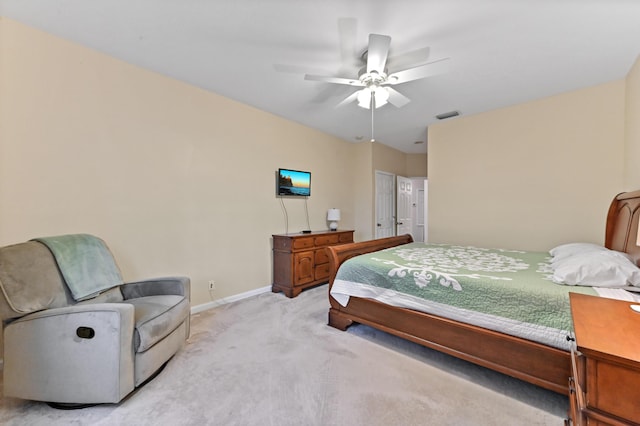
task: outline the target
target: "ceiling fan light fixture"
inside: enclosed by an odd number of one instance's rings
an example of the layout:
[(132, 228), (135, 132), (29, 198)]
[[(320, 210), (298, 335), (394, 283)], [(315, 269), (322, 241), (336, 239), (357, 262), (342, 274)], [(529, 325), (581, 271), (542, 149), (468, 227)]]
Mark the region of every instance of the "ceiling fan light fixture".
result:
[(390, 96), (388, 90), (384, 87), (376, 86), (373, 92), (374, 97), (375, 101), (375, 106), (376, 108), (380, 107), (384, 105), (388, 102), (389, 96)]
[(357, 98), (358, 102), (358, 106), (364, 108), (369, 109), (371, 104), (371, 99), (372, 93), (370, 89), (368, 88), (364, 88), (358, 92)]
[(378, 108), (387, 104), (390, 95), (388, 91), (385, 87), (375, 85), (373, 86), (367, 87), (359, 91), (357, 95), (358, 105), (359, 106), (366, 109), (371, 109), (372, 97), (373, 97), (374, 108)]

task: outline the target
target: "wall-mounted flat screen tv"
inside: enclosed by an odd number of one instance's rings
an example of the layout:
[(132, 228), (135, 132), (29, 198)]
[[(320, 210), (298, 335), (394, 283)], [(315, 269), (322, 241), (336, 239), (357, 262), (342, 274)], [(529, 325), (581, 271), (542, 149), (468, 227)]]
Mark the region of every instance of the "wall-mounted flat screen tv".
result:
[(310, 196), (311, 178), (311, 173), (306, 171), (300, 171), (280, 168), (278, 171), (277, 182), (277, 196), (302, 196), (306, 197)]

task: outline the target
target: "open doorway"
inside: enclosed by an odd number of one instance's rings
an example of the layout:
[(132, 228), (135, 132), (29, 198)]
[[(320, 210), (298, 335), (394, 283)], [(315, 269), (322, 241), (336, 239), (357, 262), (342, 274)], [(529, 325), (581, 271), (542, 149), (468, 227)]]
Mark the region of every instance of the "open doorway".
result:
[(412, 186), (412, 203), (411, 207), (412, 223), (412, 227), (411, 234), (416, 242), (428, 242), (427, 229), (427, 212), (428, 192), (427, 179), (423, 178), (411, 178)]
[(411, 234), (415, 242), (427, 241), (427, 180), (421, 177), (417, 178), (408, 178), (381, 171), (375, 171), (375, 238), (382, 238), (396, 235)]

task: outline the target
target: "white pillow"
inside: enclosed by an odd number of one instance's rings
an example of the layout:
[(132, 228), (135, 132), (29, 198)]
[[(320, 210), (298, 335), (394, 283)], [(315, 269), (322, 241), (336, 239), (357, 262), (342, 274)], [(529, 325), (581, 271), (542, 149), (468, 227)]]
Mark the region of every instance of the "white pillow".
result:
[(600, 287), (621, 287), (631, 285), (640, 286), (640, 269), (629, 260), (624, 253), (606, 249), (604, 250), (593, 250), (568, 256), (561, 261), (552, 264), (553, 272), (553, 282), (569, 285), (578, 285)]
[(566, 244), (560, 245), (550, 250), (549, 253), (552, 257), (551, 263), (554, 265), (565, 260), (569, 257), (579, 254), (598, 252), (613, 252), (628, 259), (630, 261), (635, 265), (635, 261), (633, 257), (627, 253), (611, 250), (603, 246), (591, 243), (568, 243)]
[(608, 249), (603, 246), (591, 243), (566, 243), (558, 246), (550, 250), (549, 253), (552, 257), (552, 264), (554, 264), (565, 259), (570, 256), (578, 254), (588, 253), (602, 251), (607, 251)]

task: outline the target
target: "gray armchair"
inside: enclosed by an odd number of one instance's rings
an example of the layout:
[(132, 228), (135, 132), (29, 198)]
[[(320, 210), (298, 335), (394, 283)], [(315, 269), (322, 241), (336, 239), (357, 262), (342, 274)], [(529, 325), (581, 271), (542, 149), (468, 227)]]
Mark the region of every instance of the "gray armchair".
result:
[(161, 368), (182, 346), (189, 335), (190, 305), (190, 280), (185, 277), (170, 277), (123, 284), (119, 270), (110, 252), (102, 240), (86, 234), (75, 234), (41, 239), (0, 248), (0, 315), (4, 328), (4, 396), (61, 404), (117, 403)]

